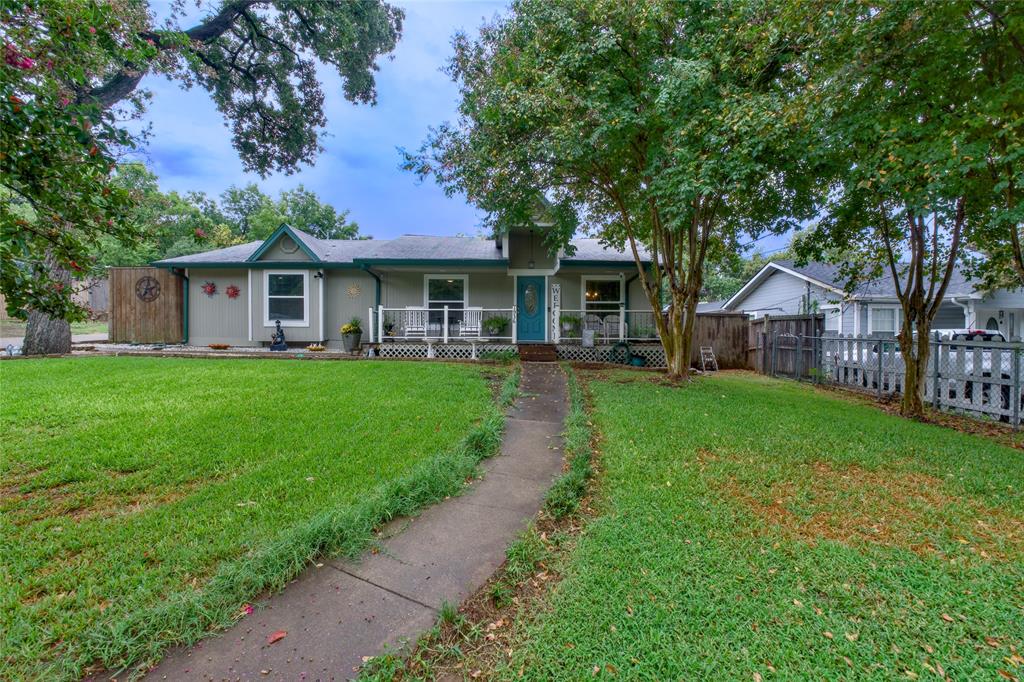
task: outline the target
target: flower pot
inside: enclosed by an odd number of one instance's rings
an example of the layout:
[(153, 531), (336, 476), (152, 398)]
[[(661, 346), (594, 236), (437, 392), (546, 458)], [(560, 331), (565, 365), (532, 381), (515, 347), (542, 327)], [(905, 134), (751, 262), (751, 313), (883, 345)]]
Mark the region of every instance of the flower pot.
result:
[(360, 346), (361, 336), (361, 332), (349, 333), (342, 334), (343, 347), (345, 351), (350, 352), (357, 350)]

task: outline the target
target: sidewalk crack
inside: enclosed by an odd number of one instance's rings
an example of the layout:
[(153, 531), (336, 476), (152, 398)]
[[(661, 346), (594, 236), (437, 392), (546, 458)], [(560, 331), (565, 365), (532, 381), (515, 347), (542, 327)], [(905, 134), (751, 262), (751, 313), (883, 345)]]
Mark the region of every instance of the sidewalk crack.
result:
[(342, 573), (386, 592), (410, 602), (416, 604), (436, 613), (438, 612), (438, 608), (429, 605), (399, 592), (377, 583), (332, 564), (327, 565)]

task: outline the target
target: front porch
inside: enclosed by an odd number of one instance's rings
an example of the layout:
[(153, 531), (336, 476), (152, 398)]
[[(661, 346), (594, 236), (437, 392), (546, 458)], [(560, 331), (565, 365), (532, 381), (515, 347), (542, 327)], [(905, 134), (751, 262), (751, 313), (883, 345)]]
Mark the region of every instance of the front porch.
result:
[[(653, 310), (628, 310), (624, 307), (582, 310), (569, 310), (554, 306), (546, 315), (531, 311), (521, 311), (519, 306), (504, 308), (464, 307), (444, 305), (439, 307), (411, 306), (400, 308), (368, 308), (369, 342), (373, 344), (386, 344), (415, 341), (431, 346), (439, 344), (514, 344), (536, 342), (584, 346), (607, 345), (624, 341), (659, 343)], [(531, 315), (544, 327), (540, 335), (526, 338), (521, 335), (521, 314)]]
[(521, 307), (495, 308), (442, 306), (435, 309), (419, 306), (392, 308), (380, 307), (368, 309), (369, 328), (369, 348), (376, 357), (396, 359), (455, 359), (474, 360), (507, 355), (520, 355), (523, 346), (551, 346), (558, 360), (582, 362), (627, 362), (630, 357), (638, 357), (643, 366), (662, 367), (666, 365), (664, 352), (657, 335), (653, 310), (628, 310), (623, 307), (601, 310), (566, 310), (555, 307), (542, 317), (544, 333), (539, 341), (519, 338)]

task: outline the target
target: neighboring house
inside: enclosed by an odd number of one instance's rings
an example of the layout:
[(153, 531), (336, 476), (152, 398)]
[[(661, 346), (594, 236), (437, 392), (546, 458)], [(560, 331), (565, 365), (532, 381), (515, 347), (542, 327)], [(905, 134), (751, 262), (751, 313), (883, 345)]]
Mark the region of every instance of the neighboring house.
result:
[[(654, 330), (653, 317), (631, 254), (607, 248), (594, 239), (576, 239), (574, 254), (549, 255), (539, 229), (514, 230), (495, 239), (406, 235), (392, 240), (322, 240), (284, 224), (266, 240), (157, 262), (153, 265), (170, 269), (187, 280), (186, 333), (191, 344), (224, 343), (237, 346), (267, 345), (279, 319), (291, 344), (322, 342), (334, 347), (341, 345), (340, 327), (354, 317), (362, 319), (364, 341), (427, 339), (446, 343), (499, 336), (508, 343), (549, 342), (564, 329), (563, 337), (590, 328), (603, 340)], [(501, 332), (488, 334), (486, 322), (492, 318), (508, 320)]]
[[(732, 297), (722, 305), (723, 310), (747, 312), (753, 316), (799, 314), (814, 311), (825, 313), (825, 331), (850, 335), (889, 335), (897, 333), (902, 319), (894, 285), (890, 276), (860, 284), (852, 294), (847, 294), (837, 266), (816, 262), (800, 266), (789, 260), (769, 262)], [(933, 325), (934, 329), (981, 329), (998, 330), (1008, 339), (1021, 339), (1024, 335), (1024, 291), (1002, 289), (990, 292), (981, 291), (957, 269), (954, 273)]]

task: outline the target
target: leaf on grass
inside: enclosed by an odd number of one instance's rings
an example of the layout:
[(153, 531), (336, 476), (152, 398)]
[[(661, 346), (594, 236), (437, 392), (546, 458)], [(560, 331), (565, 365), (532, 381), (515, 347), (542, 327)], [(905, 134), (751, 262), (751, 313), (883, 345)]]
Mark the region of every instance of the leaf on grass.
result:
[(829, 639), (833, 639), (834, 637), (833, 633), (829, 631), (823, 631), (823, 636)]
[(762, 675), (758, 672), (755, 671), (753, 674), (753, 678), (754, 682), (762, 682)]
[(796, 607), (800, 608), (804, 607), (803, 606), (802, 602), (796, 599), (793, 599), (793, 603)]
[(847, 632), (846, 631), (845, 636), (848, 641), (853, 642), (857, 641), (859, 634), (855, 632)]
[(1001, 645), (996, 638), (992, 637), (985, 637), (985, 641), (990, 647), (997, 648)]
[(268, 637), (267, 644), (268, 646), (273, 644), (283, 639), (287, 636), (287, 632), (283, 630), (279, 630), (274, 632)]
[(999, 675), (1005, 679), (1010, 680), (1013, 682), (1018, 682), (1018, 678), (1006, 671), (1002, 669), (998, 669), (997, 672)]
[(948, 622), (955, 622), (955, 620), (953, 617), (946, 613), (942, 613), (940, 617), (945, 621)]

